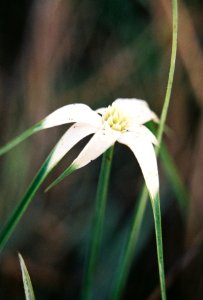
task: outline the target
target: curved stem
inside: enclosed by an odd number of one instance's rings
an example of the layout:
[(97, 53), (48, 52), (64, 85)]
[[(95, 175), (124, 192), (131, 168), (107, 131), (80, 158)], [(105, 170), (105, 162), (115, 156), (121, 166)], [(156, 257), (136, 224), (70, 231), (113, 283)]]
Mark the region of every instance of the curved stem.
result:
[[(126, 282), (130, 269), (131, 264), (133, 260), (136, 244), (140, 231), (141, 226), (147, 202), (148, 194), (145, 186), (142, 190), (141, 196), (138, 203), (138, 207), (134, 215), (133, 223), (125, 249), (125, 253), (122, 257), (119, 266), (111, 298), (109, 299), (118, 300), (121, 298)], [(177, 0), (172, 0), (172, 15), (173, 19), (172, 46), (170, 67), (166, 93), (159, 125), (157, 137), (159, 145), (161, 144), (163, 133), (169, 106), (173, 82), (174, 77), (175, 65), (177, 49), (177, 41), (178, 19), (178, 13)], [(162, 300), (166, 299), (164, 272), (163, 252), (161, 222), (160, 203), (159, 197), (152, 202), (152, 206), (155, 223), (155, 228), (157, 244), (157, 251), (159, 271), (160, 282), (161, 288)], [(156, 148), (156, 154), (159, 155), (159, 148)]]
[(171, 96), (172, 87), (174, 78), (175, 66), (177, 50), (177, 45), (178, 25), (178, 7), (177, 0), (172, 0), (172, 17), (173, 21), (172, 28), (172, 47), (171, 54), (170, 67), (169, 74), (166, 91), (164, 102), (161, 115), (159, 128), (158, 132), (157, 137), (159, 144), (161, 143), (165, 125)]
[(94, 272), (95, 274), (96, 262), (100, 246), (102, 235), (106, 203), (108, 187), (109, 180), (112, 160), (113, 152), (114, 147), (113, 146), (107, 150), (103, 155), (102, 163), (101, 168), (98, 185), (96, 197), (96, 204), (94, 217), (92, 227), (92, 232), (91, 236), (90, 245), (84, 277), (84, 285), (82, 299), (87, 300), (92, 299), (92, 291)]

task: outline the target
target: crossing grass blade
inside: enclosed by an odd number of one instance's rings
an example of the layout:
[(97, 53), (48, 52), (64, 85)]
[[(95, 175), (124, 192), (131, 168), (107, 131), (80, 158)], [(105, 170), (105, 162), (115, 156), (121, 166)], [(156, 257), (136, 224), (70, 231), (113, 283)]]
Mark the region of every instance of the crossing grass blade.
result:
[[(36, 175), (27, 190), (27, 191), (22, 198), (18, 203), (16, 207), (10, 216), (7, 222), (0, 233), (0, 251), (2, 250), (24, 213), (31, 202), (33, 198), (37, 191), (40, 187), (43, 182), (48, 175), (63, 157), (69, 149), (65, 148), (64, 147), (64, 136), (69, 133), (67, 132), (59, 141), (46, 159)], [(69, 173), (69, 174), (75, 171), (75, 167), (72, 167)], [(74, 146), (75, 143), (72, 143), (71, 147)]]
[(32, 200), (35, 194), (46, 177), (49, 173), (49, 171), (47, 167), (49, 163), (51, 157), (51, 153), (41, 167), (37, 174), (28, 188), (26, 193), (18, 203), (16, 207), (10, 216), (0, 233), (0, 251), (3, 249), (15, 228), (18, 223), (23, 215), (28, 206)]

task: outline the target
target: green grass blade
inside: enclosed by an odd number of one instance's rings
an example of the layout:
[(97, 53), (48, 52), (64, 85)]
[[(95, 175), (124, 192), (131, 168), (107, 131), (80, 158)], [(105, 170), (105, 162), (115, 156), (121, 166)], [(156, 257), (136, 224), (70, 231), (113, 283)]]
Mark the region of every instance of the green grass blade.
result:
[(24, 288), (26, 299), (27, 300), (35, 300), (35, 297), (33, 289), (32, 284), (27, 268), (23, 259), (21, 255), (19, 254), (18, 254), (20, 262), (20, 264), (22, 275)]
[[(174, 77), (175, 67), (177, 48), (178, 23), (178, 7), (177, 0), (172, 0), (172, 28), (173, 26), (172, 34), (172, 48), (170, 66), (169, 75), (166, 92), (164, 103), (162, 111), (158, 133), (157, 137), (159, 145), (161, 145), (167, 115), (170, 101), (172, 88)], [(151, 199), (154, 218), (155, 226), (156, 237), (157, 249), (158, 263), (160, 283), (162, 300), (166, 300), (166, 292), (164, 270), (163, 248), (162, 241), (162, 232), (161, 219), (160, 204), (159, 193), (156, 199)], [(157, 155), (159, 151), (159, 148), (157, 148)]]
[(73, 163), (73, 165), (71, 165), (58, 177), (45, 189), (45, 192), (49, 191), (49, 190), (60, 182), (66, 177), (68, 176), (77, 169), (77, 165), (76, 167)]
[(103, 155), (102, 164), (99, 179), (96, 197), (96, 201), (95, 212), (92, 227), (92, 231), (90, 243), (89, 251), (85, 268), (84, 279), (84, 285), (82, 293), (82, 300), (88, 300), (92, 299), (92, 292), (93, 280), (96, 266), (96, 262), (98, 255), (99, 250), (101, 241), (104, 219), (106, 204), (107, 195), (109, 179), (110, 175), (112, 159), (113, 155), (114, 146), (110, 147)]
[[(52, 170), (62, 158), (65, 154), (66, 153), (62, 152), (61, 156), (57, 155), (57, 160), (52, 161), (52, 157), (54, 157), (55, 152), (55, 148), (57, 152), (57, 146), (60, 142), (60, 140), (54, 149), (53, 149), (41, 167), (28, 188), (26, 193), (25, 194), (19, 202), (14, 210), (10, 216), (7, 222), (4, 226), (0, 233), (0, 251), (3, 249), (12, 233), (32, 200), (37, 191), (45, 179)], [(71, 168), (71, 172), (69, 172), (69, 174), (75, 170), (74, 168)]]
[(35, 133), (43, 129), (42, 122), (39, 122), (30, 128), (23, 132), (23, 133), (12, 140), (4, 146), (0, 148), (0, 156), (4, 154), (13, 148), (26, 139)]
[[(181, 177), (177, 168), (170, 153), (167, 148), (166, 143), (162, 142), (159, 149), (161, 164), (163, 165), (166, 175), (167, 176), (170, 183), (173, 191), (176, 197), (177, 202), (183, 217), (183, 218), (187, 216), (189, 201), (189, 196), (187, 191), (181, 179)], [(148, 127), (155, 135), (157, 130), (156, 129), (151, 122), (150, 124), (149, 122)]]
[(23, 197), (19, 202), (5, 225), (0, 233), (0, 250), (2, 250), (15, 228), (18, 223), (23, 215), (28, 206), (32, 200), (35, 194), (46, 177), (49, 174), (50, 170), (48, 169), (48, 165), (51, 158), (51, 154), (50, 154), (43, 164), (28, 188), (27, 191)]
[(187, 216), (189, 201), (189, 196), (183, 183), (180, 176), (178, 171), (170, 154), (164, 142), (161, 146), (160, 150), (160, 154), (161, 162), (165, 170), (167, 176), (171, 185), (175, 195), (181, 212), (183, 217)]
[(161, 115), (159, 128), (157, 137), (159, 145), (160, 144), (161, 144), (163, 134), (166, 121), (171, 95), (172, 87), (174, 78), (175, 66), (177, 49), (177, 45), (178, 25), (178, 9), (177, 0), (172, 0), (172, 23), (173, 21), (172, 28), (172, 47), (171, 54), (170, 67), (169, 74), (164, 102)]
[(164, 265), (163, 252), (162, 233), (161, 217), (160, 204), (160, 200), (159, 195), (158, 193), (155, 199), (152, 199), (152, 205), (154, 220), (155, 227), (156, 241), (157, 253), (158, 263), (159, 273), (161, 292), (161, 296), (162, 300), (166, 300), (166, 291), (165, 282)]
[(114, 284), (111, 297), (109, 299), (113, 300), (120, 299), (121, 296), (125, 286), (129, 272), (131, 263), (135, 253), (135, 250), (138, 239), (146, 207), (148, 198), (148, 192), (145, 186), (142, 190), (142, 191), (141, 195), (139, 199), (138, 206), (136, 206), (134, 216), (133, 222), (129, 237), (127, 246), (124, 250), (120, 258), (120, 261), (118, 265), (117, 275)]
[[(142, 191), (142, 196), (139, 200), (138, 205), (138, 210), (134, 216), (132, 228), (125, 249), (125, 253), (119, 266), (119, 270), (116, 277), (115, 284), (113, 287), (112, 297), (109, 299), (118, 300), (121, 298), (123, 290), (125, 286), (126, 281), (134, 255), (135, 245), (140, 231), (142, 220), (142, 216), (144, 213), (141, 208), (143, 203), (141, 202), (146, 201), (149, 193)], [(163, 134), (170, 101), (172, 87), (174, 76), (175, 66), (177, 47), (177, 40), (178, 18), (178, 13), (177, 0), (172, 0), (172, 13), (173, 21), (172, 44), (172, 48), (170, 66), (169, 74), (165, 97), (157, 137), (159, 145), (161, 145), (162, 138)], [(166, 298), (164, 271), (163, 253), (162, 244), (161, 222), (160, 211), (160, 206), (159, 199), (152, 200), (152, 205), (155, 223), (157, 246), (158, 264), (160, 277), (160, 281), (162, 296), (162, 300)], [(157, 156), (160, 148), (157, 148), (156, 150)], [(132, 242), (135, 238), (134, 246), (133, 248)], [(144, 211), (146, 206), (146, 205), (142, 207)], [(124, 273), (124, 275), (121, 274)]]

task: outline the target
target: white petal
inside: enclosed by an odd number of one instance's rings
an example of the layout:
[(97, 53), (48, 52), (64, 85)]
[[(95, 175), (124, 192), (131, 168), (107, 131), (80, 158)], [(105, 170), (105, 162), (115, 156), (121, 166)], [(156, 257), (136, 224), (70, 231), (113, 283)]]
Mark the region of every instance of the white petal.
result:
[(102, 115), (106, 112), (107, 108), (105, 107), (101, 107), (103, 108), (100, 108), (94, 111), (96, 112), (101, 115)]
[(151, 142), (148, 138), (147, 136), (143, 136), (143, 134), (138, 132), (134, 133), (135, 132), (126, 132), (119, 138), (118, 142), (119, 142), (126, 145), (132, 150), (134, 154), (137, 159), (141, 169), (151, 198), (154, 199), (159, 189), (159, 182), (158, 173), (157, 162), (156, 158), (155, 151)]
[(56, 110), (45, 118), (42, 122), (43, 129), (44, 128), (48, 128), (68, 123), (74, 123), (76, 122), (89, 124), (98, 127), (100, 127), (101, 123), (101, 117), (94, 111), (88, 106), (84, 104), (80, 104), (76, 103), (77, 104), (72, 104), (64, 106)]
[(83, 124), (77, 123), (73, 125), (65, 132), (65, 133), (56, 145), (53, 151), (53, 153), (49, 162), (48, 167), (47, 167), (49, 171), (54, 168), (54, 167), (65, 155), (69, 150), (81, 140), (87, 136), (96, 132), (97, 128), (94, 127), (87, 124)]
[(146, 101), (133, 98), (131, 99), (132, 98), (121, 99), (123, 98), (115, 100), (112, 104), (113, 104), (119, 108), (128, 116), (132, 119), (133, 123), (139, 124), (143, 124), (151, 120), (158, 122), (158, 119), (156, 115), (153, 111), (151, 111)]
[(109, 148), (113, 145), (120, 136), (121, 132), (110, 129), (108, 130), (102, 129), (95, 133), (95, 134), (81, 152), (78, 156), (73, 162), (72, 165), (76, 166), (76, 168), (80, 168), (86, 165), (97, 158), (98, 157), (102, 154)]
[(133, 133), (139, 137), (140, 135), (144, 138), (145, 137), (152, 143), (157, 146), (158, 146), (158, 142), (156, 137), (146, 126), (142, 125), (138, 125), (136, 124), (135, 126), (135, 124), (129, 128), (128, 131), (130, 131), (135, 132)]

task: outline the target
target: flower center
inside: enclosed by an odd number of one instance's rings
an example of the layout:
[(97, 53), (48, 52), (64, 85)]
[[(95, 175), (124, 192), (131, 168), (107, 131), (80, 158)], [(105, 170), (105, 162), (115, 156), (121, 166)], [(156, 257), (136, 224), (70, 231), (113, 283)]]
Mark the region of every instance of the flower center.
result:
[(117, 107), (114, 104), (110, 106), (109, 105), (106, 111), (102, 117), (103, 121), (108, 123), (108, 124), (112, 129), (123, 132), (127, 130), (129, 122), (129, 120), (127, 116)]

